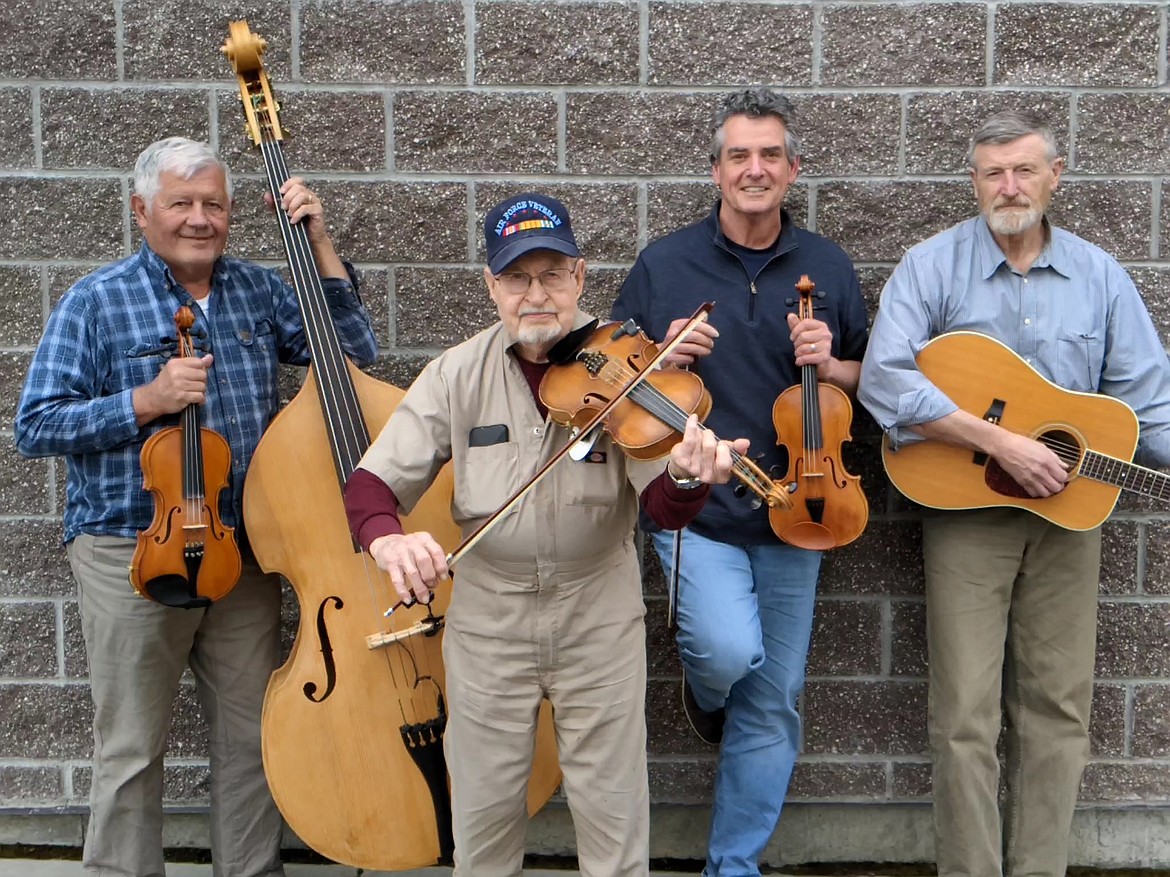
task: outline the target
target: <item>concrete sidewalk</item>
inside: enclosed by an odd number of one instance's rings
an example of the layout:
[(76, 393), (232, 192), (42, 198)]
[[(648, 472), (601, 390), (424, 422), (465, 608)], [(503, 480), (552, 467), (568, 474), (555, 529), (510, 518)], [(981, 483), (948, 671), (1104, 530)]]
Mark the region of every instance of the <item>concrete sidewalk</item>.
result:
[[(450, 877), (452, 869), (438, 867), (402, 872), (390, 872), (362, 870), (340, 865), (287, 864), (285, 868), (286, 877), (369, 877)], [(81, 873), (80, 862), (58, 860), (0, 859), (0, 877), (78, 877)], [(167, 864), (167, 877), (211, 877), (212, 870), (209, 864)], [(575, 877), (580, 872), (561, 870), (526, 870), (525, 877)], [(651, 877), (685, 877), (677, 872), (664, 872), (654, 871)]]

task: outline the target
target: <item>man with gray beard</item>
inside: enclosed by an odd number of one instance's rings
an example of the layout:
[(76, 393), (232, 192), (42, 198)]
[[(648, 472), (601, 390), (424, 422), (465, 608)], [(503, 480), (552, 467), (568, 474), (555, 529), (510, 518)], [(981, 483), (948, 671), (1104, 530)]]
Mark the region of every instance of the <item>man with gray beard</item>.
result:
[[(939, 876), (1064, 875), (1077, 790), (1089, 748), (1101, 530), (1070, 531), (1018, 507), (934, 512), (923, 521), (929, 667), (929, 715), (937, 864)], [(1045, 377), (1067, 390), (1115, 396), (1135, 410), (1141, 429), (1137, 455), (1150, 466), (1170, 464), (1170, 363), (1140, 296), (1125, 270), (1105, 251), (1049, 223), (1044, 214), (1064, 170), (1052, 130), (1029, 113), (1007, 112), (990, 117), (973, 136), (967, 158), (981, 214), (909, 249), (884, 288), (861, 373), (858, 397), (885, 430), (894, 449), (925, 438), (969, 449), (993, 460), (1033, 498), (1060, 492), (1071, 478), (1065, 464), (1047, 445), (960, 409), (917, 369), (915, 358), (931, 337), (958, 330), (985, 334), (1006, 344)], [(995, 749), (1001, 726), (1001, 701), (1007, 713), (1006, 810), (998, 811), (999, 764)]]

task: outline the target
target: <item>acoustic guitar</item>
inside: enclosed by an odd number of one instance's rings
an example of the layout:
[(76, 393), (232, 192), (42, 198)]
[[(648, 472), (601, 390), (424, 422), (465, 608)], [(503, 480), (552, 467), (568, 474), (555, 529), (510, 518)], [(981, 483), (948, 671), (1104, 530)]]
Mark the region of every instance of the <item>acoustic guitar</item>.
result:
[(1009, 430), (1038, 440), (1053, 450), (1072, 474), (1063, 491), (1049, 497), (1033, 498), (988, 455), (936, 441), (921, 441), (892, 450), (887, 436), (882, 447), (883, 464), (892, 483), (911, 500), (928, 507), (942, 509), (1013, 507), (1029, 511), (1069, 530), (1086, 530), (1098, 526), (1111, 514), (1122, 489), (1161, 500), (1170, 499), (1170, 476), (1132, 463), (1140, 429), (1135, 414), (1124, 402), (1109, 396), (1065, 390), (1046, 379), (1006, 345), (986, 335), (958, 331), (932, 338), (915, 359), (921, 372), (961, 409)]

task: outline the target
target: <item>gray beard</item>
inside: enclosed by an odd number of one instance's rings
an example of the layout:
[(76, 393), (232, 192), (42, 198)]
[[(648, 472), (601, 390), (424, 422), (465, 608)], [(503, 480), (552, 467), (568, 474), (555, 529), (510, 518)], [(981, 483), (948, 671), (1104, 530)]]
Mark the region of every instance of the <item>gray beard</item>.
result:
[(1022, 213), (1017, 210), (1007, 213), (999, 213), (994, 209), (990, 210), (986, 218), (988, 225), (994, 233), (1005, 235), (1016, 235), (1028, 230), (1038, 224), (1043, 216), (1043, 211), (1038, 210), (1034, 207), (1029, 207)]

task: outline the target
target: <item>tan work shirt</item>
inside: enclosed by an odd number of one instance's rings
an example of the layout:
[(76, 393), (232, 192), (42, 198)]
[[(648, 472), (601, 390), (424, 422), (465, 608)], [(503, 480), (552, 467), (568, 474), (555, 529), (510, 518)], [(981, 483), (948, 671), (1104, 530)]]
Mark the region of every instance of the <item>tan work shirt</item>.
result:
[[(502, 505), (569, 440), (568, 431), (541, 417), (522, 371), (510, 349), (514, 343), (500, 322), (435, 358), (413, 384), (359, 465), (383, 479), (397, 496), (403, 513), (409, 513), (448, 459), (455, 469), (452, 515), (466, 536)], [(459, 562), (456, 579), (502, 593), (537, 589), (590, 578), (608, 567), (616, 577), (627, 579), (631, 601), (622, 600), (628, 612), (642, 613), (640, 581), (632, 545), (640, 492), (665, 469), (666, 459), (649, 462), (630, 460), (605, 434), (596, 444), (589, 462), (565, 458)], [(467, 620), (459, 610), (461, 586), (455, 587), (447, 624), (462, 628)], [(574, 325), (583, 325), (591, 318), (579, 312)]]

